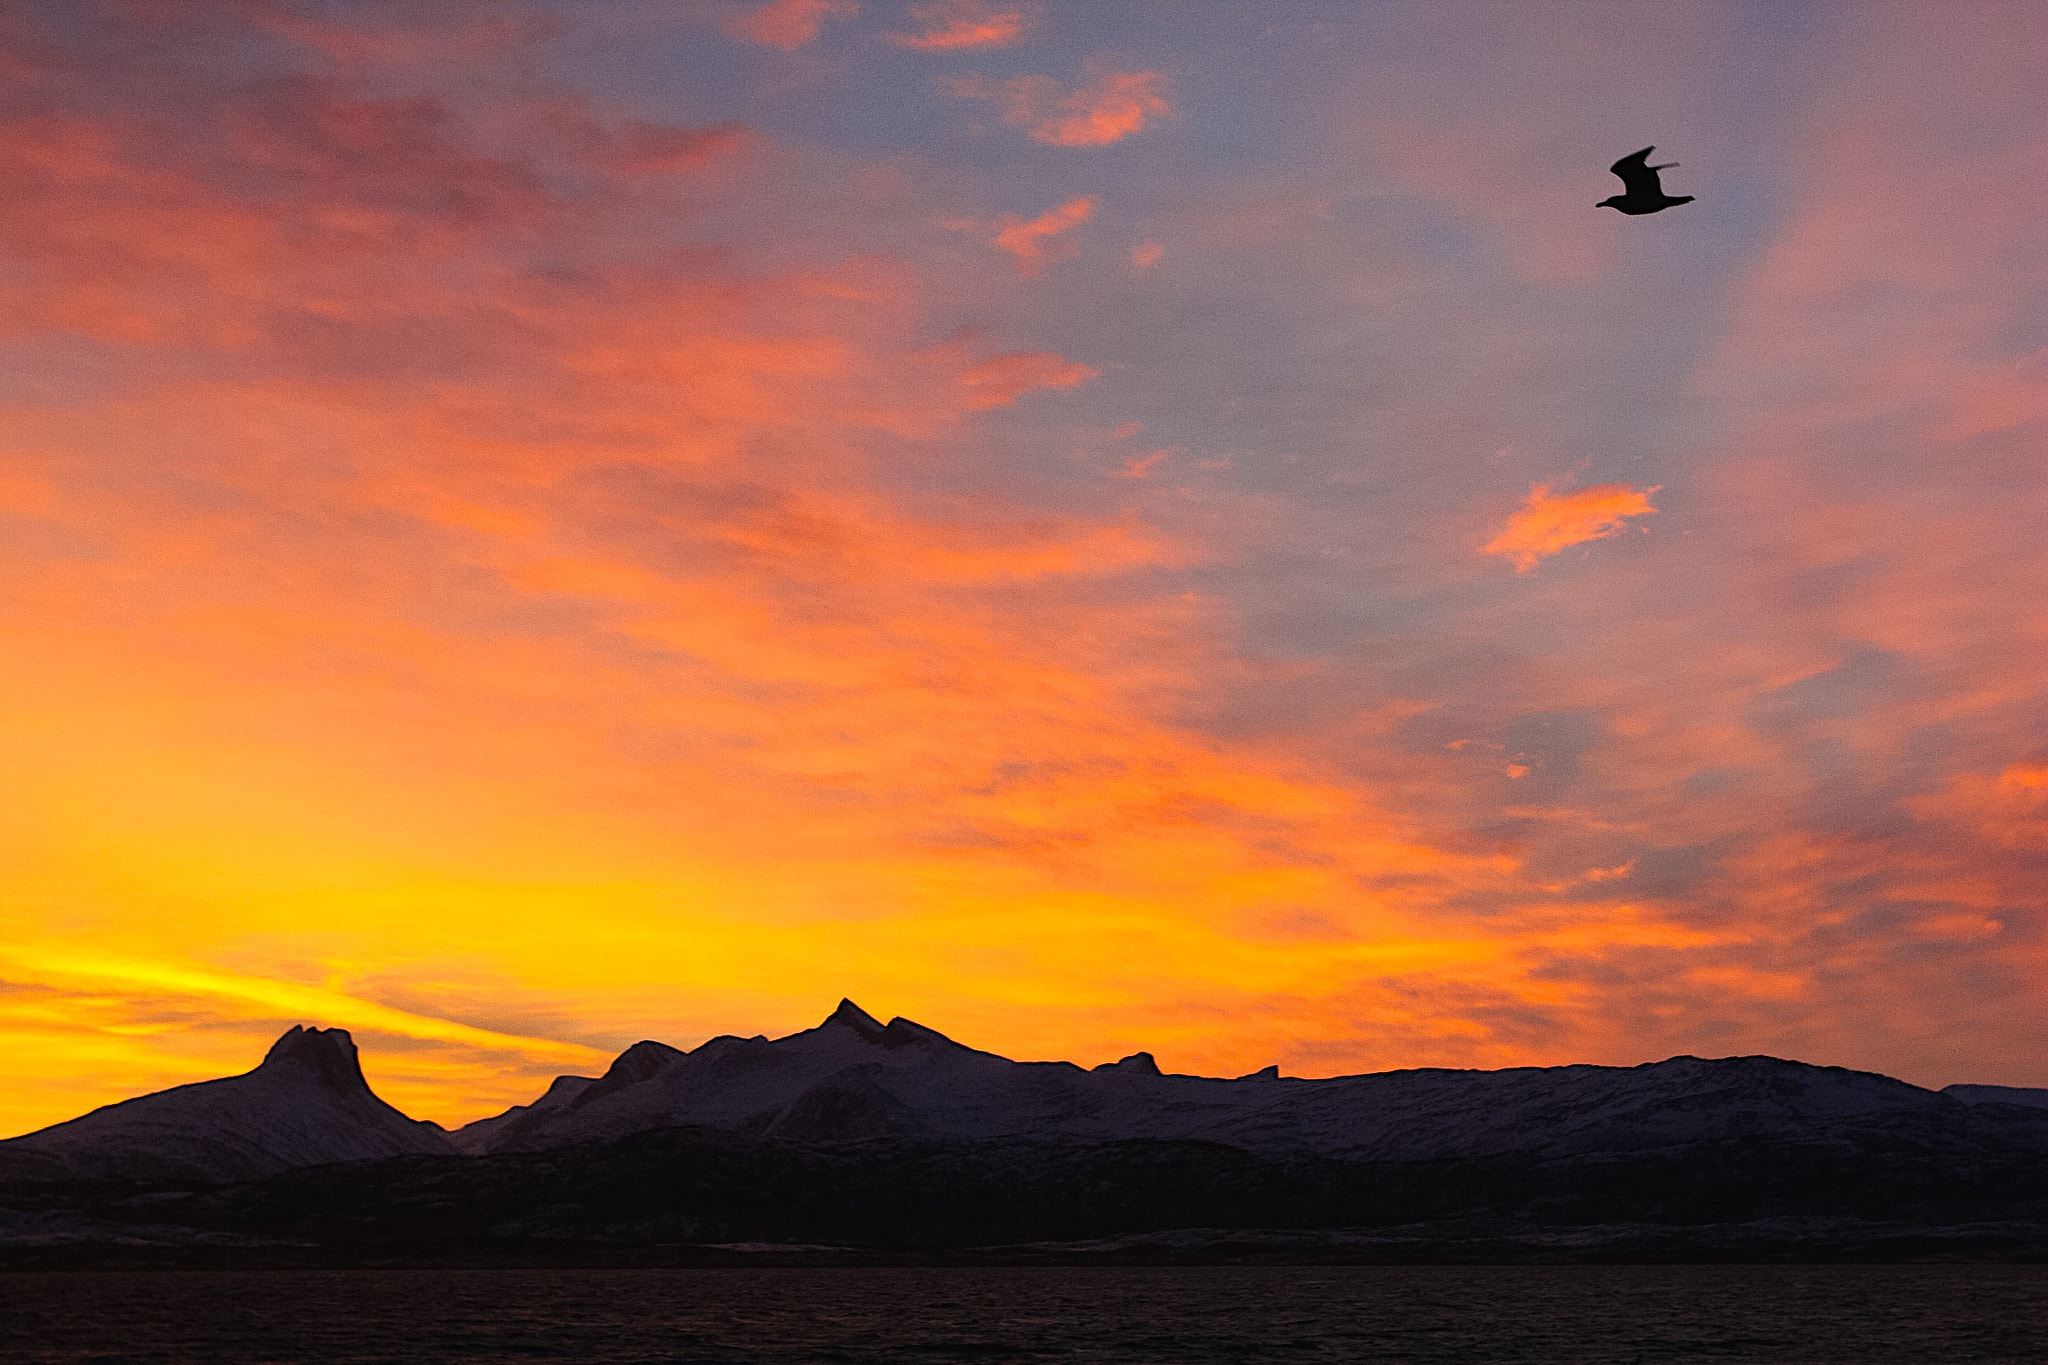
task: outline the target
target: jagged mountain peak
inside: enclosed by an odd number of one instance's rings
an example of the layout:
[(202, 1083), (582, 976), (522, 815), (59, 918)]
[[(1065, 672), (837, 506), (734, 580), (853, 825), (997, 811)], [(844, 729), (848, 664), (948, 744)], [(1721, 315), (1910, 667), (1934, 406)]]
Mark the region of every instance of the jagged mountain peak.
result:
[(883, 1024), (858, 1006), (849, 998), (842, 998), (838, 1005), (819, 1027), (823, 1028), (835, 1025), (849, 1029), (870, 1042), (881, 1042), (885, 1028)]
[(852, 1032), (863, 1041), (892, 1050), (919, 1043), (966, 1051), (972, 1051), (936, 1030), (901, 1016), (893, 1017), (886, 1026), (849, 999), (842, 999), (837, 1008), (815, 1029), (806, 1032), (813, 1034), (836, 1027)]
[(813, 1029), (791, 1034), (791, 1038), (810, 1038), (835, 1027), (845, 1029), (864, 1042), (892, 1050), (918, 1044), (973, 1053), (973, 1048), (953, 1042), (937, 1029), (898, 1014), (886, 1024), (850, 1001), (840, 1001), (840, 1005)]
[(260, 1177), (288, 1168), (411, 1154), (447, 1154), (456, 1149), (436, 1126), (414, 1121), (376, 1096), (362, 1073), (353, 1039), (346, 1030), (293, 1026), (275, 1041), (257, 1067), (238, 1075), (184, 1085), (104, 1106), (78, 1118), (0, 1144), (0, 1184), (10, 1177), (28, 1182), (64, 1179), (112, 1179), (146, 1183), (165, 1179), (213, 1182)]
[(361, 1070), (358, 1051), (350, 1033), (344, 1029), (294, 1025), (274, 1042), (253, 1074), (275, 1074), (298, 1070), (308, 1072), (323, 1085), (350, 1094), (370, 1094), (369, 1086)]

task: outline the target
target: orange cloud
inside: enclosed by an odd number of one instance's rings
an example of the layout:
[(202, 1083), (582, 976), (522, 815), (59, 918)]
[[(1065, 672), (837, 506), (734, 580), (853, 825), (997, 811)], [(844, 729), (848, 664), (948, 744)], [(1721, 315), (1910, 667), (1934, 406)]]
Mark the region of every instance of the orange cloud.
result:
[(888, 33), (888, 41), (915, 51), (945, 52), (1013, 46), (1043, 20), (1043, 4), (1038, 0), (1009, 0), (1008, 4), (989, 0), (921, 0), (908, 6), (909, 16), (923, 27), (919, 33)]
[(809, 43), (818, 37), (826, 18), (851, 19), (859, 14), (859, 0), (770, 0), (760, 8), (730, 15), (720, 24), (730, 36), (788, 51)]
[(1073, 258), (1080, 249), (1070, 241), (1059, 240), (1066, 234), (1090, 220), (1098, 202), (1097, 196), (1081, 196), (1064, 203), (1034, 219), (1026, 220), (1014, 215), (1004, 215), (996, 221), (992, 244), (1016, 257), (1020, 273), (1029, 276), (1038, 274), (1049, 262)]
[(1497, 536), (1481, 548), (1483, 553), (1505, 556), (1514, 562), (1517, 572), (1528, 572), (1542, 559), (1577, 544), (1614, 535), (1623, 530), (1627, 518), (1657, 513), (1649, 498), (1660, 488), (1637, 489), (1618, 484), (1600, 485), (1558, 495), (1545, 485), (1534, 485), (1524, 507), (1515, 513)]
[(1067, 147), (1108, 146), (1135, 134), (1170, 111), (1163, 74), (1155, 71), (1133, 72), (1109, 71), (1087, 85), (1067, 92), (1050, 76), (1025, 75), (994, 83), (979, 75), (942, 82), (942, 88), (959, 97), (986, 100), (995, 106), (1002, 123), (1025, 129), (1034, 140), (1049, 145)]

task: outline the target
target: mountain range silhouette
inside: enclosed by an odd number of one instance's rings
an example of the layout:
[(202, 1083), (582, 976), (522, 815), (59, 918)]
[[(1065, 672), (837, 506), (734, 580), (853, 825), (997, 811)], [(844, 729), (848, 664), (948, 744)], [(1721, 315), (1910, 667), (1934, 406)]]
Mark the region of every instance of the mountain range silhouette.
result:
[(1163, 1073), (1145, 1052), (1100, 1067), (1007, 1060), (900, 1017), (885, 1024), (845, 1000), (819, 1026), (781, 1038), (720, 1036), (687, 1051), (649, 1040), (629, 1046), (600, 1077), (560, 1076), (534, 1101), (450, 1132), (404, 1115), (372, 1094), (345, 1030), (293, 1027), (251, 1072), (132, 1099), (0, 1144), (0, 1265), (11, 1255), (159, 1245), (188, 1258), (202, 1248), (363, 1245), (397, 1238), (474, 1249), (602, 1247), (697, 1247), (754, 1242), (938, 1248), (1223, 1228), (1301, 1237), (1304, 1228), (1537, 1216), (1604, 1225), (1627, 1213), (1665, 1228), (1789, 1217), (1914, 1217), (1929, 1228), (1993, 1222), (2048, 1247), (2048, 1090), (1965, 1085), (1937, 1093), (1877, 1074), (1766, 1057), (1675, 1058), (1639, 1066), (1397, 1071), (1317, 1080), (1283, 1078), (1273, 1066), (1235, 1080)]

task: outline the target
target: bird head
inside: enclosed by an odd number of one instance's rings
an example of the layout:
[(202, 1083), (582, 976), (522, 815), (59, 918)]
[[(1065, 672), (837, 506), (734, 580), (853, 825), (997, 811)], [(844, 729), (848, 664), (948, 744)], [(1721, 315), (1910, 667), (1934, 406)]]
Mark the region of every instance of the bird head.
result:
[(1619, 208), (1619, 202), (1622, 197), (1617, 195), (1598, 202), (1595, 207), (1611, 206)]

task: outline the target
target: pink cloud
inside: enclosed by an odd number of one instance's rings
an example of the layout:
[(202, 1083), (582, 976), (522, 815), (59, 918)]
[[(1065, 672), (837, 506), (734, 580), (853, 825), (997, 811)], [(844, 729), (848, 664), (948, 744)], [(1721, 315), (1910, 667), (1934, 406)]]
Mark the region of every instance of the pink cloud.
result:
[(1081, 196), (1066, 202), (1034, 219), (1026, 220), (1014, 215), (1004, 215), (996, 222), (991, 244), (1015, 257), (1021, 274), (1037, 275), (1050, 262), (1078, 256), (1079, 247), (1064, 236), (1090, 219), (1098, 202), (1097, 196)]
[(923, 26), (918, 33), (890, 33), (887, 41), (915, 50), (937, 52), (1000, 48), (1013, 45), (1042, 22), (1044, 10), (1041, 0), (1012, 0), (1008, 3), (994, 3), (990, 0), (923, 0), (908, 7), (909, 16)]
[(1163, 74), (1155, 71), (1131, 72), (1108, 71), (1089, 84), (1066, 92), (1052, 76), (1028, 75), (994, 83), (978, 75), (944, 82), (942, 87), (956, 96), (989, 101), (1004, 124), (1025, 129), (1034, 140), (1052, 146), (1085, 147), (1110, 145), (1134, 135), (1170, 112)]
[(770, 0), (760, 8), (729, 15), (721, 25), (729, 35), (748, 41), (789, 51), (809, 43), (818, 37), (826, 18), (851, 19), (859, 14), (859, 0)]
[(1554, 493), (1547, 485), (1534, 485), (1525, 505), (1517, 511), (1494, 539), (1482, 547), (1482, 552), (1511, 558), (1518, 572), (1528, 572), (1542, 559), (1577, 544), (1618, 534), (1630, 517), (1655, 514), (1658, 510), (1648, 500), (1660, 488), (1637, 489), (1621, 484), (1600, 485), (1567, 493)]

